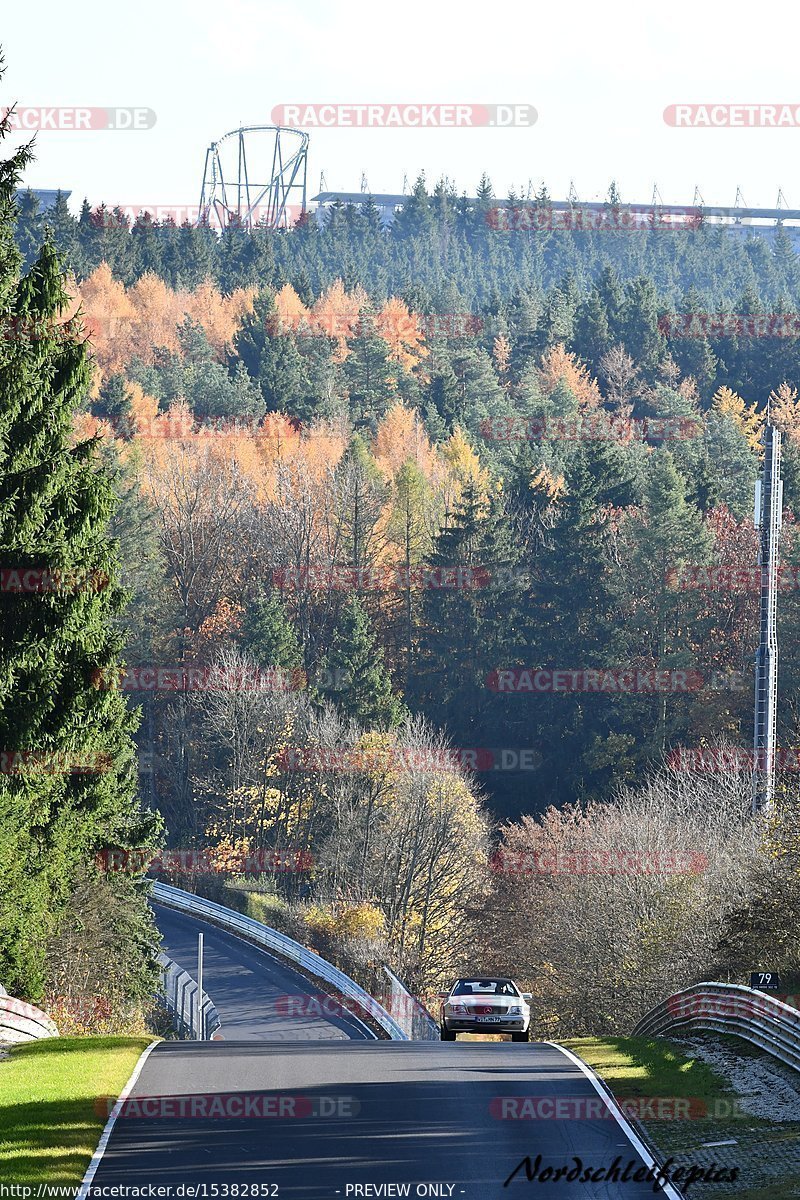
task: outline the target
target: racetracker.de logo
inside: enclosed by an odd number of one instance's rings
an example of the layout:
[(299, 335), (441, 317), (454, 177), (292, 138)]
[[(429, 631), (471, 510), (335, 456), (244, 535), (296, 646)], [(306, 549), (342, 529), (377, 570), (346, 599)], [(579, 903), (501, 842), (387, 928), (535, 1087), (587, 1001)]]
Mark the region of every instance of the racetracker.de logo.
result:
[(275, 125), (304, 128), (326, 128), (339, 127), (362, 128), (429, 128), (532, 127), (538, 119), (537, 110), (530, 104), (420, 103), (289, 103), (275, 106), (272, 111), (272, 120)]
[(489, 869), (495, 873), (504, 875), (573, 876), (643, 876), (697, 873), (708, 869), (708, 858), (704, 853), (679, 851), (670, 853), (660, 851), (646, 852), (619, 848), (603, 851), (552, 852), (535, 850), (515, 852), (501, 847), (489, 860)]
[(0, 568), (0, 592), (19, 594), (46, 594), (71, 595), (83, 592), (99, 592), (109, 585), (110, 577), (106, 572), (95, 569), (90, 571), (70, 569), (39, 567)]
[(89, 222), (94, 228), (103, 229), (129, 228), (139, 221), (145, 221), (148, 217), (151, 222), (198, 225), (223, 223), (236, 226), (238, 220), (244, 223), (245, 218), (253, 225), (263, 224), (270, 225), (277, 221), (286, 225), (292, 225), (308, 211), (300, 204), (270, 205), (254, 205), (248, 208), (243, 204), (240, 217), (234, 212), (218, 211), (208, 206), (201, 208), (196, 202), (176, 203), (164, 202), (142, 203), (128, 201), (101, 206), (91, 211)]
[(280, 692), (304, 690), (307, 683), (305, 672), (299, 669), (285, 670), (276, 667), (270, 668), (228, 669), (216, 666), (171, 666), (145, 665), (118, 669), (96, 669), (92, 674), (92, 683), (97, 689), (129, 691), (162, 691), (175, 692), (198, 691)]
[(705, 774), (736, 774), (742, 772), (766, 771), (771, 767), (779, 771), (800, 772), (800, 749), (790, 747), (777, 749), (772, 753), (730, 746), (726, 747), (700, 747), (696, 748), (678, 747), (667, 753), (667, 765), (677, 771)]
[(486, 211), (486, 223), (494, 230), (500, 232), (650, 232), (657, 231), (680, 232), (698, 228), (702, 222), (702, 211), (695, 207), (661, 209), (628, 205), (623, 206), (554, 208), (547, 204), (508, 205), (495, 206)]
[(266, 848), (230, 853), (215, 852), (212, 848), (154, 850), (147, 848), (129, 849), (104, 849), (95, 855), (95, 866), (105, 873), (119, 872), (132, 873), (147, 871), (156, 874), (213, 874), (218, 873), (255, 874), (279, 872), (288, 873), (308, 871), (313, 865), (312, 852), (302, 849), (285, 848), (279, 849)]
[(697, 419), (689, 417), (677, 417), (634, 419), (614, 417), (604, 412), (585, 413), (577, 417), (559, 418), (510, 416), (482, 419), (479, 428), (484, 439), (502, 442), (521, 441), (610, 441), (626, 443), (635, 439), (646, 439), (653, 441), (688, 439), (700, 436), (703, 426)]
[(706, 103), (696, 104), (676, 103), (666, 107), (663, 114), (665, 123), (669, 126), (681, 128), (792, 128), (800, 127), (800, 105), (780, 103)]
[(506, 669), (498, 668), (488, 674), (485, 685), (490, 690), (506, 693), (533, 694), (557, 693), (562, 694), (580, 693), (619, 694), (681, 694), (699, 691), (704, 682), (703, 676), (694, 670), (642, 669), (629, 668), (609, 670), (602, 669), (588, 670), (520, 668)]
[(2, 750), (0, 754), (0, 775), (34, 775), (38, 774), (53, 775), (88, 774), (103, 773), (111, 770), (113, 766), (113, 758), (108, 753), (89, 751), (84, 753), (26, 750), (22, 751)]
[(795, 338), (800, 336), (800, 313), (780, 313), (766, 314), (704, 313), (693, 312), (661, 315), (658, 320), (658, 327), (661, 333), (670, 338), (695, 338), (699, 339), (729, 337), (766, 338)]
[[(709, 566), (686, 564), (678, 568), (668, 569), (664, 580), (669, 588), (682, 591), (697, 590), (743, 592), (759, 592), (763, 581), (768, 578), (767, 570), (759, 566), (740, 567), (727, 564)], [(777, 591), (786, 592), (796, 590), (800, 587), (800, 566), (780, 565), (776, 572)]]
[(489, 585), (493, 574), (487, 567), (466, 565), (436, 567), (423, 565), (410, 567), (380, 566), (359, 568), (335, 565), (312, 566), (308, 567), (283, 567), (273, 569), (272, 580), (276, 587), (294, 591), (319, 590), (357, 590), (394, 591), (415, 588), (430, 590), (468, 590)]
[[(495, 1096), (489, 1102), (490, 1115), (497, 1120), (570, 1120), (589, 1121), (614, 1117), (615, 1109), (601, 1096), (536, 1095), (532, 1096)], [(617, 1104), (627, 1116), (640, 1120), (670, 1120), (725, 1119), (734, 1116), (746, 1116), (740, 1109), (738, 1100), (731, 1101), (718, 1097), (711, 1105), (702, 1097), (655, 1097), (635, 1096), (618, 1098)]]
[[(118, 1118), (139, 1119), (246, 1119), (349, 1118), (357, 1116), (361, 1106), (357, 1097), (348, 1095), (321, 1095), (307, 1096), (296, 1094), (231, 1092), (174, 1096), (131, 1096), (120, 1103), (117, 1112)], [(95, 1102), (95, 1113), (106, 1119), (115, 1108), (117, 1101), (112, 1097), (99, 1097)]]
[(0, 109), (0, 119), (7, 120), (10, 129), (24, 131), (39, 131), (62, 130), (75, 131), (98, 130), (144, 130), (153, 128), (156, 123), (156, 113), (148, 107), (21, 106)]
[(468, 747), (430, 749), (403, 747), (388, 747), (365, 749), (346, 747), (300, 747), (287, 747), (278, 757), (277, 762), (281, 769), (312, 773), (351, 773), (385, 770), (405, 772), (454, 772), (468, 770), (479, 772), (498, 771), (511, 771), (515, 772), (536, 770), (541, 766), (542, 758), (538, 751), (530, 748), (509, 748)]

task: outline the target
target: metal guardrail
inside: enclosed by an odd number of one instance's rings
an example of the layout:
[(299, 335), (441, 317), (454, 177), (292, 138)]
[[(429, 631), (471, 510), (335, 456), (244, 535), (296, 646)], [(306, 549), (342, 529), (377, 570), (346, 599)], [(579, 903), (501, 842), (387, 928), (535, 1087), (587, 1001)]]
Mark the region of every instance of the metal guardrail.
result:
[(362, 1012), (373, 1020), (388, 1036), (390, 1040), (410, 1040), (405, 1032), (387, 1011), (352, 979), (312, 951), (264, 924), (204, 898), (157, 881), (151, 889), (151, 898), (156, 902), (211, 922), (239, 935), (283, 959), (288, 959), (306, 973), (333, 986), (341, 995), (354, 1002), (352, 1013)]
[(785, 1064), (800, 1070), (800, 1011), (762, 992), (740, 985), (705, 982), (678, 992), (656, 1006), (639, 1021), (632, 1032), (633, 1036), (660, 1035), (683, 1029), (695, 1029), (735, 1035), (759, 1047)]
[(440, 1041), (439, 1027), (430, 1013), (418, 998), (409, 993), (402, 982), (385, 964), (384, 971), (390, 982), (389, 1011), (409, 1040), (423, 1040)]
[(0, 996), (0, 1042), (19, 1042), (59, 1036), (58, 1028), (48, 1015), (35, 1006), (9, 996), (4, 991)]
[(157, 960), (162, 970), (162, 994), (179, 1038), (195, 1040), (216, 1040), (220, 1038), (221, 1021), (216, 1008), (206, 992), (202, 991), (202, 1004), (198, 1005), (198, 982), (162, 952)]

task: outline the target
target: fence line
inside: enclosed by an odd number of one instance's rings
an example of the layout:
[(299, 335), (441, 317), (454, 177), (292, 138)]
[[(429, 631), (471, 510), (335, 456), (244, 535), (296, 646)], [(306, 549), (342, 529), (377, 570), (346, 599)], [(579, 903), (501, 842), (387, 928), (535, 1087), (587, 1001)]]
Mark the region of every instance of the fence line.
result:
[(411, 1040), (384, 1007), (348, 976), (322, 958), (299, 943), (260, 922), (204, 898), (157, 881), (152, 887), (151, 896), (154, 901), (214, 923), (259, 945), (281, 958), (287, 959), (314, 978), (328, 982), (343, 996), (356, 1002), (355, 1013), (360, 1009), (376, 1023), (388, 1036), (389, 1040)]
[(632, 1032), (634, 1036), (660, 1035), (683, 1029), (695, 1029), (735, 1035), (759, 1047), (785, 1064), (800, 1070), (800, 1011), (762, 992), (741, 985), (704, 982), (678, 992), (658, 1004), (639, 1021)]
[(49, 1016), (37, 1007), (9, 996), (3, 990), (0, 994), (0, 1042), (19, 1042), (59, 1036), (59, 1032), (55, 1024)]
[(388, 966), (384, 965), (384, 971), (390, 981), (391, 991), (389, 1011), (409, 1040), (423, 1040), (440, 1041), (439, 1027), (431, 1014), (418, 998), (409, 993), (402, 982), (391, 970)]
[(162, 971), (162, 994), (179, 1038), (195, 1040), (220, 1040), (221, 1021), (216, 1008), (206, 992), (202, 992), (202, 1005), (198, 1008), (198, 982), (166, 955), (162, 952), (157, 959)]

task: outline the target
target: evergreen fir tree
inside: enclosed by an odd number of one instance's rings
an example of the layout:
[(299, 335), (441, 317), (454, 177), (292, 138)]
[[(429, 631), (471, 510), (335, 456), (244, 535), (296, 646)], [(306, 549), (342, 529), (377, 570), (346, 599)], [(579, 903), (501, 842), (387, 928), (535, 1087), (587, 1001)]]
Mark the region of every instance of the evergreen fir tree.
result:
[(322, 664), (320, 694), (336, 705), (343, 716), (352, 718), (365, 728), (390, 728), (398, 726), (407, 717), (407, 710), (401, 700), (393, 693), (391, 679), (365, 609), (357, 596), (352, 595), (342, 608), (329, 649)]
[[(67, 299), (58, 258), (49, 242), (26, 277), (18, 277), (18, 257), (12, 246), (15, 182), (29, 154), (24, 149), (0, 166), (0, 316), (21, 334), (0, 344), (0, 557), (4, 571), (29, 569), (40, 590), (16, 585), (10, 575), (0, 595), (0, 745), (5, 755), (19, 754), (18, 768), (0, 776), (0, 975), (11, 993), (38, 999), (45, 984), (44, 961), (48, 942), (76, 884), (90, 870), (95, 853), (107, 846), (146, 846), (154, 833), (154, 820), (142, 817), (137, 804), (137, 767), (132, 734), (138, 720), (117, 687), (96, 685), (117, 678), (123, 641), (114, 624), (124, 602), (115, 551), (107, 530), (115, 501), (110, 477), (98, 464), (93, 442), (71, 446), (72, 413), (91, 381), (87, 349), (57, 322)], [(138, 930), (151, 928), (144, 901), (131, 891)]]

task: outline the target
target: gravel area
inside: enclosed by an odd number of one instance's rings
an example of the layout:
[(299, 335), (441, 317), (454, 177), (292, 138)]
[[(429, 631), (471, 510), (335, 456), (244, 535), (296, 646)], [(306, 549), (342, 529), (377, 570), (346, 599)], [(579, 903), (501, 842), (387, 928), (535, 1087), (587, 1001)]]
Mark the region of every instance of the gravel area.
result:
[(767, 1054), (741, 1057), (737, 1055), (734, 1048), (709, 1036), (672, 1039), (688, 1056), (700, 1059), (719, 1075), (728, 1080), (731, 1088), (738, 1094), (740, 1111), (753, 1117), (776, 1122), (800, 1122), (800, 1073)]
[(797, 1200), (800, 1196), (800, 1073), (762, 1052), (737, 1054), (736, 1047), (711, 1034), (670, 1039), (684, 1055), (704, 1061), (726, 1084), (737, 1097), (736, 1111), (724, 1120), (711, 1118), (693, 1121), (643, 1121), (649, 1137), (665, 1157), (673, 1157), (675, 1165), (738, 1168), (740, 1176), (734, 1185), (695, 1183), (689, 1193), (689, 1200), (762, 1200)]

